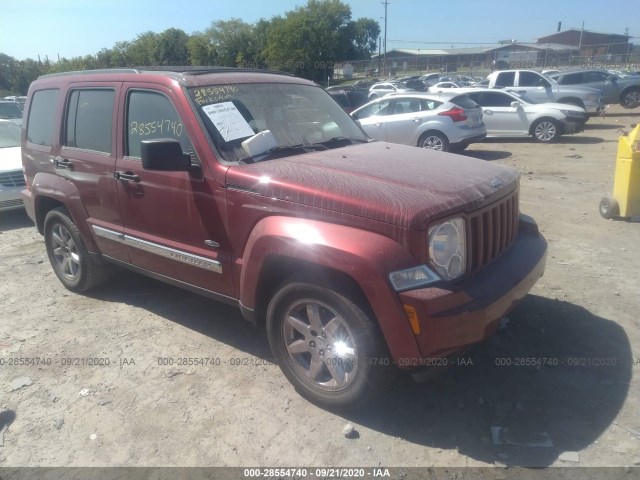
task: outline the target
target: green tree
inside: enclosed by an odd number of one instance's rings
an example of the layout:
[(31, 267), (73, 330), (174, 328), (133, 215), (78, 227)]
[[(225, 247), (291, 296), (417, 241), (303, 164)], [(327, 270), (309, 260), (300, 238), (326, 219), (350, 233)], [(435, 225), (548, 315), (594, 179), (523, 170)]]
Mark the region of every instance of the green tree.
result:
[(375, 48), (379, 29), (376, 22), (370, 19), (360, 19), (355, 22), (351, 21), (351, 8), (339, 0), (308, 0), (307, 5), (286, 13), (284, 17), (277, 17), (272, 20), (268, 33), (265, 54), (270, 67), (289, 71), (297, 75), (323, 82), (333, 74), (333, 68), (336, 63), (346, 60), (364, 58)]
[(158, 53), (159, 39), (159, 35), (150, 31), (144, 33), (137, 36), (136, 40), (128, 44), (126, 54), (128, 66), (145, 66), (158, 65), (159, 61)]
[(217, 54), (213, 46), (210, 42), (209, 36), (200, 32), (196, 32), (190, 36), (187, 45), (190, 66), (212, 66), (217, 64)]
[(209, 45), (217, 53), (216, 58), (218, 66), (240, 67), (253, 66), (260, 61), (262, 52), (264, 45), (260, 43), (266, 39), (266, 35), (264, 35), (264, 27), (261, 23), (260, 35), (256, 35), (256, 27), (236, 18), (225, 21), (219, 21), (213, 22), (210, 28), (205, 32), (209, 39)]
[(189, 51), (188, 46), (189, 36), (183, 30), (171, 28), (161, 33), (157, 38), (156, 58), (159, 65), (181, 66), (185, 66), (189, 64)]

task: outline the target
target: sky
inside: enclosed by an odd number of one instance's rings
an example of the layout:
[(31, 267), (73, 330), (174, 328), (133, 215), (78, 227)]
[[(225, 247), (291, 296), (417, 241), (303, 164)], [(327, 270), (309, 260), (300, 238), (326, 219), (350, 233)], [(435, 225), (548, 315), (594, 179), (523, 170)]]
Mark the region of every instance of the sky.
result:
[[(134, 40), (139, 34), (149, 31), (159, 33), (169, 28), (179, 28), (189, 34), (207, 29), (213, 21), (239, 18), (250, 23), (280, 15), (306, 4), (306, 0), (10, 0), (0, 0), (0, 52), (21, 60), (28, 58), (53, 60), (95, 54), (103, 48), (112, 48), (116, 42)], [(617, 0), (614, 4), (598, 0), (389, 0), (387, 11), (387, 50), (398, 48), (462, 48), (466, 46), (491, 45), (503, 40), (514, 39), (520, 42), (534, 42), (537, 38), (556, 32), (558, 22), (562, 22), (562, 29), (580, 28), (584, 21), (584, 28), (595, 32), (625, 34), (627, 27), (634, 43), (640, 43), (640, 0)], [(342, 0), (351, 7), (353, 19), (368, 17), (379, 21), (384, 36), (384, 7), (381, 0)]]

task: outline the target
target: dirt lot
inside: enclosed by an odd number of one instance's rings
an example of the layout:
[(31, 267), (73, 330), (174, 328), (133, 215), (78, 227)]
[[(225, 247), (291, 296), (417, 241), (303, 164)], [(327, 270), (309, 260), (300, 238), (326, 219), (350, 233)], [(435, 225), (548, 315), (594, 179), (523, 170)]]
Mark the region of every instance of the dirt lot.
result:
[[(521, 172), (521, 210), (535, 218), (549, 242), (547, 273), (495, 337), (469, 351), (470, 364), (454, 367), (427, 384), (416, 384), (403, 377), (390, 395), (367, 409), (342, 417), (318, 408), (299, 397), (272, 361), (265, 334), (247, 324), (234, 309), (131, 273), (121, 272), (109, 285), (84, 297), (70, 293), (63, 288), (49, 266), (42, 239), (23, 212), (0, 215), (0, 380), (0, 426), (9, 424), (0, 436), (0, 466), (488, 466), (631, 466), (640, 464), (640, 223), (603, 220), (596, 209), (601, 196), (611, 192), (619, 128), (638, 121), (638, 112), (611, 107), (606, 118), (591, 119), (585, 131), (548, 146), (528, 141), (495, 141), (470, 147), (467, 155), (513, 167)], [(176, 363), (183, 357), (209, 358), (220, 365), (183, 366)], [(348, 421), (355, 426), (357, 438), (345, 439), (341, 430)], [(14, 358), (39, 358), (40, 365), (10, 365)], [(523, 358), (548, 358), (546, 365), (527, 366)], [(502, 446), (493, 441), (491, 427), (502, 427)], [(89, 358), (109, 365), (91, 365)]]

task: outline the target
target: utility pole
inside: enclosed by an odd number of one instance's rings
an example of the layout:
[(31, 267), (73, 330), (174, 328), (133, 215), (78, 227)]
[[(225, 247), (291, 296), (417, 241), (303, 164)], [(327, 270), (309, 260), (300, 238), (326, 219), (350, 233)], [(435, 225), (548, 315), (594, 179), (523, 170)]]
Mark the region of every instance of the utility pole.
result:
[[(580, 60), (581, 55), (581, 51), (583, 35), (584, 27), (584, 22), (583, 20), (580, 34), (578, 50), (578, 56)], [(584, 61), (583, 63), (585, 63)]]
[(388, 0), (384, 0), (386, 1), (380, 2), (384, 5), (385, 11), (384, 22), (385, 20), (384, 31), (384, 51), (383, 68), (386, 74), (386, 57), (387, 47), (386, 43), (387, 39), (387, 8), (389, 4)]

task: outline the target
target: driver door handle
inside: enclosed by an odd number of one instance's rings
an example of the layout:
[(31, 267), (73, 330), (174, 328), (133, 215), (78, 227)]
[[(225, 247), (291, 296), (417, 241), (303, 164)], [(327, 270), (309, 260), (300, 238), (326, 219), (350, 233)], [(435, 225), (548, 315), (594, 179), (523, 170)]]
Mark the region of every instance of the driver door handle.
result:
[(113, 175), (116, 180), (120, 180), (125, 181), (139, 183), (141, 180), (139, 176), (134, 174), (133, 172), (127, 171), (128, 172), (115, 171)]
[(51, 158), (51, 163), (53, 163), (54, 167), (58, 169), (64, 169), (73, 170), (73, 165), (71, 161), (67, 159), (58, 156), (54, 158)]

